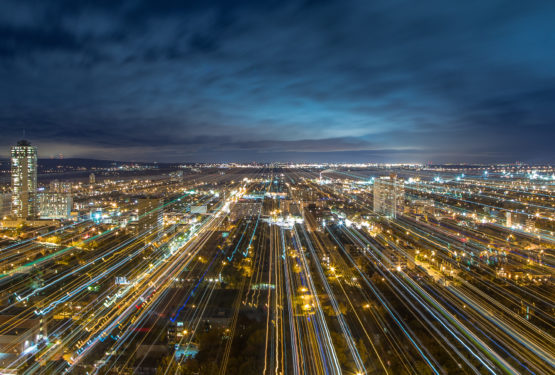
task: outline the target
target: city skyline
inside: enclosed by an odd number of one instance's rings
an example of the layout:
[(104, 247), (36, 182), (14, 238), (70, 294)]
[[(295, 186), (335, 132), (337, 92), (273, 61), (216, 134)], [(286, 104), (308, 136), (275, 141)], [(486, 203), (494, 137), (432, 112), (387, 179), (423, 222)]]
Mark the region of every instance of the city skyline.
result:
[(180, 375), (357, 374), (549, 374), (553, 366), (553, 279), (555, 240), (554, 166), (546, 165), (504, 164), (496, 165), (248, 164), (145, 165), (112, 163), (63, 167), (60, 163), (37, 174), (37, 148), (22, 139), (12, 149), (11, 189), (0, 179), (0, 372), (7, 374), (171, 374)]
[(0, 5), (0, 375), (382, 375), (555, 374), (555, 1), (521, 0), (460, 1), (358, 0), (1, 0)]
[(261, 161), (374, 162), (553, 162), (555, 78), (552, 21), (555, 16), (554, 3), (531, 1), (445, 3), (439, 0), (414, 7), (408, 2), (314, 1), (257, 2), (170, 2), (126, 1), (119, 3), (47, 1), (36, 4), (5, 0), (0, 7), (0, 133), (0, 157), (8, 157), (9, 147), (25, 134), (46, 158), (58, 155), (115, 160), (173, 162)]

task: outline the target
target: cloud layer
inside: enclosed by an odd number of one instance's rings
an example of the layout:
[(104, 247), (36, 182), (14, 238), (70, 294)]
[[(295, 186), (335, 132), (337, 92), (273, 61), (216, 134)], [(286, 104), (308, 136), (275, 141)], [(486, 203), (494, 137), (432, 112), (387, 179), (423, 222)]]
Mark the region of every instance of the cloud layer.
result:
[(51, 1), (27, 2), (4, 0), (0, 9), (0, 156), (25, 132), (44, 156), (61, 153), (67, 156), (167, 161), (266, 160), (393, 161), (553, 161), (555, 129), (555, 33), (555, 3), (542, 1), (470, 1), (460, 2), (430, 1), (417, 4), (410, 1), (140, 1)]

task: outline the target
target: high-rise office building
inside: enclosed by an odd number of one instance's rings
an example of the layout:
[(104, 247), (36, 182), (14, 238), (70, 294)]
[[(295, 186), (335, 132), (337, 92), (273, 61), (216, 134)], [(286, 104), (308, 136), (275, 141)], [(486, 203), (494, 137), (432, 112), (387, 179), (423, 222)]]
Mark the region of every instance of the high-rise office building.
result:
[(21, 219), (31, 219), (36, 218), (38, 213), (37, 190), (37, 149), (31, 145), (28, 141), (22, 140), (15, 146), (11, 148), (11, 159), (12, 167), (11, 171), (12, 177), (12, 211), (14, 216)]
[(404, 188), (402, 182), (396, 178), (393, 174), (392, 176), (379, 178), (374, 181), (374, 187), (373, 191), (374, 197), (373, 206), (374, 212), (382, 214), (390, 217), (395, 218), (402, 209), (404, 200)]
[(96, 177), (94, 173), (90, 173), (89, 178), (89, 183), (92, 185), (96, 183)]

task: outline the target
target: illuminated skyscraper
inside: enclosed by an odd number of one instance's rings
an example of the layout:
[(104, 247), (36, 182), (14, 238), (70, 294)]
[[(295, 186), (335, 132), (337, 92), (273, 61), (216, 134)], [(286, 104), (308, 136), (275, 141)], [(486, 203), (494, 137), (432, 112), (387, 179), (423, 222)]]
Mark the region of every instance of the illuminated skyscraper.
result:
[(12, 167), (11, 171), (12, 179), (12, 211), (15, 217), (23, 219), (31, 219), (36, 218), (38, 213), (37, 190), (37, 149), (25, 140), (20, 140), (17, 145), (11, 148), (11, 159)]
[(401, 181), (396, 178), (396, 176), (391, 176), (389, 177), (382, 177), (374, 181), (374, 187), (373, 191), (374, 199), (373, 206), (374, 212), (386, 215), (387, 216), (395, 218), (402, 208), (404, 200), (404, 189)]

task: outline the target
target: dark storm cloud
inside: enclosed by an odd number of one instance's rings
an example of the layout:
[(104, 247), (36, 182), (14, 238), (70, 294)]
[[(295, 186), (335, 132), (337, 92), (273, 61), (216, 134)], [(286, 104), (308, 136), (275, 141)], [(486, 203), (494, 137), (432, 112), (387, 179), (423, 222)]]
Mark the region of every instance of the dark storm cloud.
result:
[(555, 137), (555, 28), (555, 2), (526, 1), (409, 2), (405, 1), (121, 1), (7, 1), (0, 5), (0, 125), (2, 153), (22, 134), (23, 129), (44, 154), (62, 152), (69, 156), (167, 160), (281, 160), (472, 161), (552, 161), (555, 155), (550, 141)]

